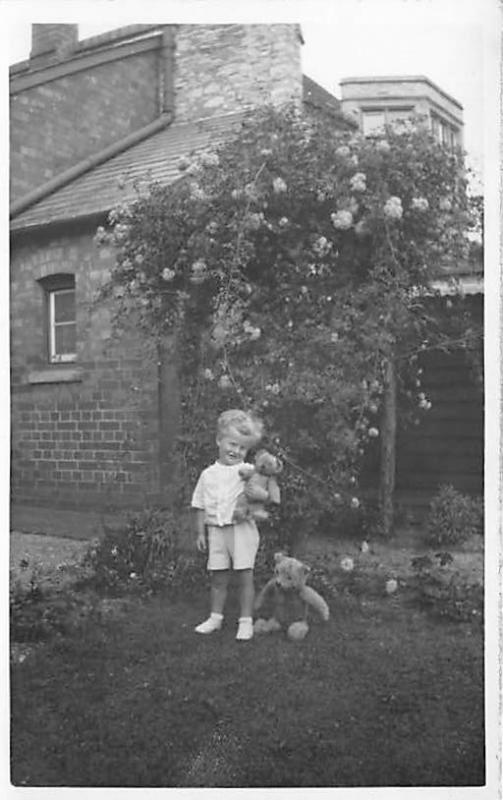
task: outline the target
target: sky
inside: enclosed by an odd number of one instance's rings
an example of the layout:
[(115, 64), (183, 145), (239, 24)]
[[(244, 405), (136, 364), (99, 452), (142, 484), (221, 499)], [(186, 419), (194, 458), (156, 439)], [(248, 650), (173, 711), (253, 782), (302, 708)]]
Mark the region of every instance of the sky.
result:
[(462, 103), (464, 110), (464, 141), (472, 166), (481, 171), (484, 148), (485, 116), (487, 100), (498, 79), (498, 26), (495, 22), (498, 6), (497, 0), (334, 0), (314, 0), (310, 2), (290, 0), (246, 3), (239, 5), (222, 0), (176, 1), (132, 3), (127, 0), (100, 0), (85, 2), (47, 2), (36, 4), (22, 0), (0, 0), (0, 6), (7, 24), (4, 28), (9, 64), (27, 58), (30, 50), (30, 26), (32, 22), (78, 22), (80, 39), (127, 24), (150, 22), (252, 22), (296, 21), (300, 23), (305, 42), (302, 49), (303, 72), (340, 98), (339, 80), (347, 76), (406, 75), (424, 75)]

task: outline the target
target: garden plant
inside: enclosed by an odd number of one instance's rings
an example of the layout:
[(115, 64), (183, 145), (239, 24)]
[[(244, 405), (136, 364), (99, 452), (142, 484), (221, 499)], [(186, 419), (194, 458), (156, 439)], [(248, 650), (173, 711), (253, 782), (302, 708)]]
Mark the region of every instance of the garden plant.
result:
[(432, 404), (421, 388), (420, 354), (431, 349), (457, 347), (474, 354), (480, 346), (480, 328), (469, 316), (459, 294), (443, 300), (431, 287), (440, 270), (469, 259), (479, 219), (477, 199), (469, 198), (463, 152), (439, 145), (421, 124), (403, 123), (371, 138), (335, 128), (330, 118), (306, 116), (295, 109), (263, 109), (245, 117), (240, 130), (222, 146), (179, 162), (180, 178), (174, 185), (140, 185), (135, 202), (121, 204), (110, 214), (110, 226), (98, 230), (97, 241), (116, 247), (116, 262), (100, 296), (114, 307), (116, 330), (133, 324), (156, 349), (157, 358), (175, 361), (179, 379), (181, 416), (178, 452), (182, 504), (186, 502), (199, 470), (213, 458), (213, 424), (219, 411), (235, 404), (251, 408), (265, 419), (268, 446), (284, 460), (282, 509), (277, 523), (291, 535), (333, 524), (337, 517), (362, 508), (361, 473), (365, 460), (378, 454), (381, 466), (378, 524), (389, 535), (393, 525), (394, 451), (397, 424), (417, 422)]
[[(181, 409), (177, 447), (179, 491), (173, 510), (143, 510), (119, 530), (109, 529), (88, 549), (86, 582), (61, 596), (42, 593), (35, 578), (24, 595), (17, 585), (10, 600), (17, 635), (47, 642), (12, 668), (12, 782), (17, 786), (247, 787), (470, 786), (485, 783), (482, 588), (468, 584), (458, 568), (455, 550), (464, 535), (469, 506), (445, 491), (432, 508), (439, 552), (417, 556), (402, 574), (366, 543), (377, 527), (390, 534), (393, 523), (393, 466), (396, 425), (415, 423), (432, 405), (422, 388), (421, 353), (436, 348), (460, 348), (477, 355), (481, 331), (468, 315), (460, 295), (440, 299), (431, 286), (440, 269), (468, 258), (480, 216), (468, 192), (462, 152), (443, 147), (420, 125), (403, 124), (372, 138), (335, 128), (331, 119), (304, 116), (295, 108), (263, 109), (244, 116), (242, 127), (221, 146), (181, 161), (175, 185), (141, 184), (134, 202), (117, 206), (96, 239), (116, 250), (116, 262), (100, 296), (114, 311), (115, 331), (140, 331), (158, 359), (176, 363)], [(321, 556), (312, 560), (311, 583), (330, 605), (330, 621), (313, 625), (306, 642), (294, 643), (281, 636), (257, 638), (240, 649), (229, 627), (210, 637), (195, 637), (193, 628), (207, 604), (204, 559), (185, 551), (182, 515), (199, 471), (214, 458), (214, 423), (219, 412), (233, 406), (248, 407), (265, 419), (266, 446), (283, 459), (282, 502), (265, 526), (257, 562), (257, 583), (268, 578), (274, 549), (294, 549), (305, 533), (332, 531), (340, 521), (360, 536), (342, 548), (324, 538)], [(382, 466), (377, 507), (361, 491), (365, 461), (378, 455)], [(105, 615), (102, 594), (134, 599), (117, 618)], [(75, 625), (63, 626), (60, 611), (71, 607)]]

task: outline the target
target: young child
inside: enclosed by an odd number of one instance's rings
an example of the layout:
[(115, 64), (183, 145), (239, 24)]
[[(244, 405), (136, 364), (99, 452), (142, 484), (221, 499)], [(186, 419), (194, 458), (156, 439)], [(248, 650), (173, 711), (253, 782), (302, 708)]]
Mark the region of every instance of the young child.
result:
[(253, 635), (252, 615), (254, 596), (253, 569), (259, 542), (259, 534), (254, 520), (231, 524), (232, 517), (237, 498), (243, 490), (244, 483), (239, 474), (239, 470), (249, 449), (260, 441), (263, 427), (262, 422), (248, 413), (237, 409), (232, 409), (222, 413), (218, 419), (216, 440), (218, 451), (218, 460), (202, 471), (194, 491), (191, 504), (195, 514), (196, 545), (199, 551), (208, 551), (208, 569), (211, 575), (211, 616), (195, 628), (196, 633), (209, 634), (221, 628), (231, 565), (239, 576), (240, 617), (236, 639), (249, 640)]

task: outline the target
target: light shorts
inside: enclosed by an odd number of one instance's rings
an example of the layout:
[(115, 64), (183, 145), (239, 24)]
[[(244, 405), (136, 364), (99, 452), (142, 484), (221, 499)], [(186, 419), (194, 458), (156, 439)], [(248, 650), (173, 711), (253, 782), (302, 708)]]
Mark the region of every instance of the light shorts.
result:
[(253, 569), (259, 544), (259, 535), (257, 527), (254, 521), (247, 520), (240, 523), (220, 527), (208, 525), (208, 548), (209, 554), (207, 568), (209, 571), (230, 569), (231, 563), (234, 570)]

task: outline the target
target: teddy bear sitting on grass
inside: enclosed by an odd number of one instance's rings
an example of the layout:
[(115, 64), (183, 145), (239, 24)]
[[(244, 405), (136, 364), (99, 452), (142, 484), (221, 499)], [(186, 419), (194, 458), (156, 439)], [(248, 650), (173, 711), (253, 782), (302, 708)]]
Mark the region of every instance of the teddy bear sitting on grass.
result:
[(263, 588), (257, 596), (254, 607), (257, 612), (263, 605), (270, 604), (270, 614), (267, 619), (260, 617), (254, 622), (254, 632), (258, 634), (271, 632), (286, 629), (289, 638), (296, 641), (304, 639), (310, 629), (307, 621), (309, 609), (315, 610), (324, 622), (329, 620), (329, 608), (326, 602), (313, 588), (306, 585), (306, 578), (310, 570), (308, 566), (295, 558), (287, 556), (280, 552), (275, 554), (274, 559), (275, 566), (274, 575)]

